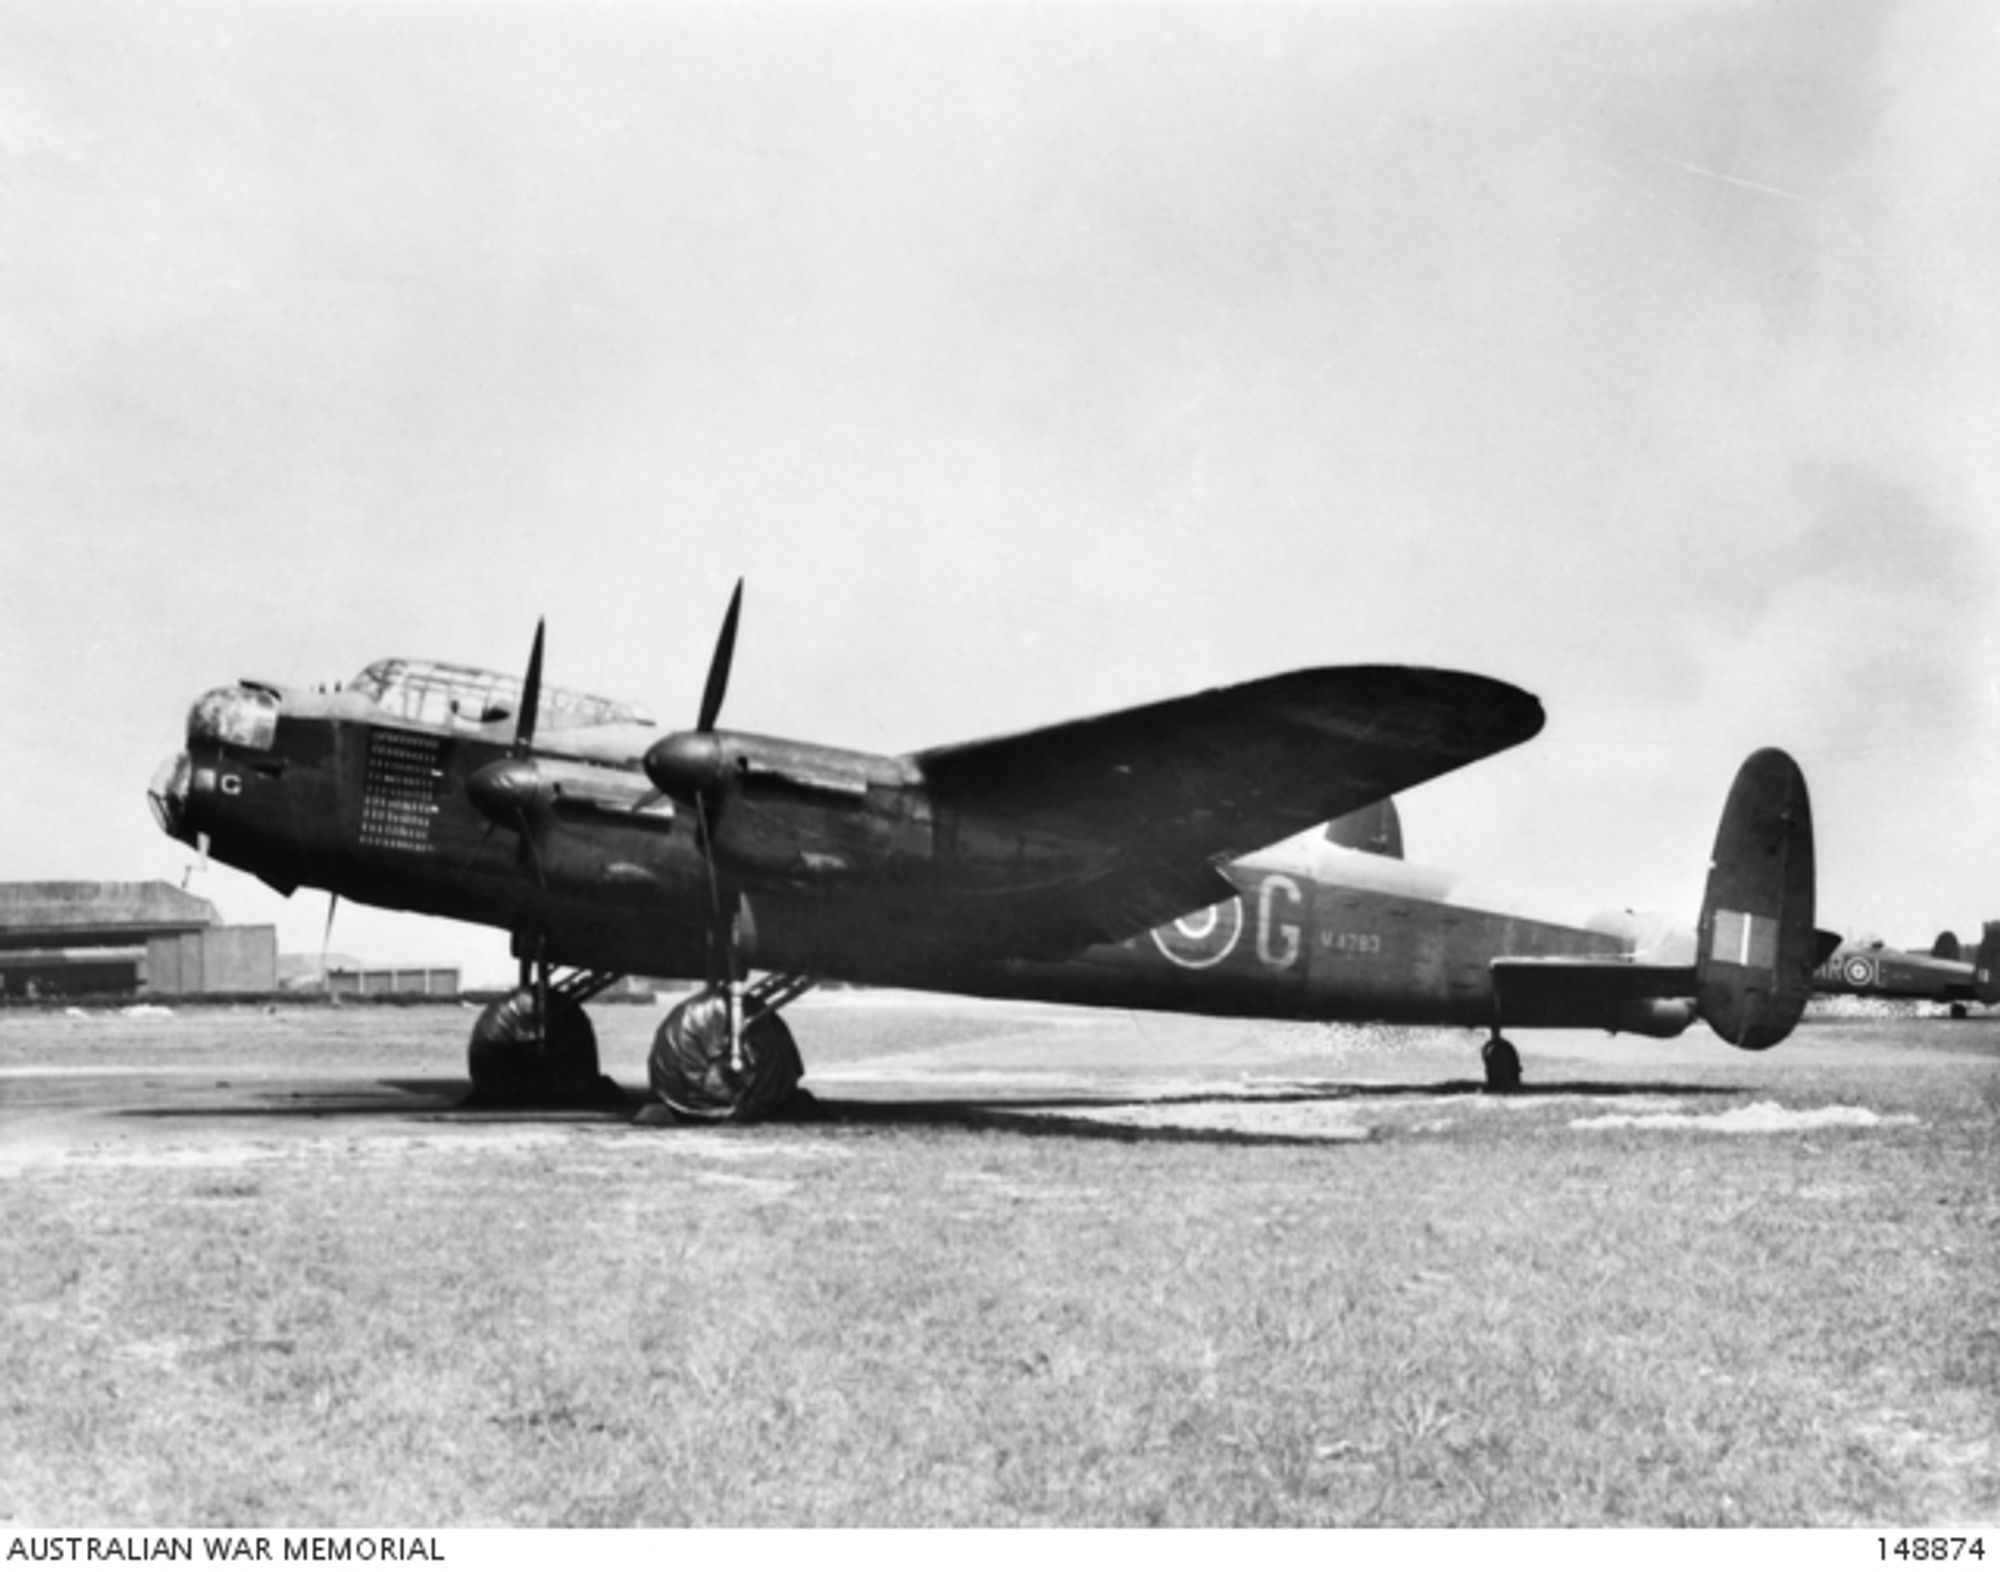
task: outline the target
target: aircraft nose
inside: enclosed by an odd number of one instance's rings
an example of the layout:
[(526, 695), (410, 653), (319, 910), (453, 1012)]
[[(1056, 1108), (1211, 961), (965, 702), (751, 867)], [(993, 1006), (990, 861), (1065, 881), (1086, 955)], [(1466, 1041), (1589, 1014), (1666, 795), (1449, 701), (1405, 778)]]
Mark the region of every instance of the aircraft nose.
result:
[(156, 820), (167, 835), (178, 840), (187, 840), (186, 825), (186, 806), (192, 770), (189, 755), (182, 751), (166, 759), (154, 774), (148, 788), (148, 800)]

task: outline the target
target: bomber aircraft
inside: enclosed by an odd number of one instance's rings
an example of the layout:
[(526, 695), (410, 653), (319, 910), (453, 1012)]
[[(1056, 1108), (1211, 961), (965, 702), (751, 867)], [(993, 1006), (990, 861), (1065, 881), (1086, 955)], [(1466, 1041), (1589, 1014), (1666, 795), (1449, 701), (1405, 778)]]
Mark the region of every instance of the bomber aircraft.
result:
[(796, 1095), (803, 1064), (779, 1009), (822, 979), (968, 994), (1239, 1016), (1442, 1023), (1484, 1028), (1488, 1086), (1511, 1090), (1521, 1069), (1502, 1027), (1578, 1026), (1664, 1037), (1700, 1019), (1741, 1048), (1775, 1045), (1799, 1020), (1816, 954), (1812, 831), (1805, 782), (1789, 756), (1767, 749), (1744, 764), (1727, 802), (1698, 927), (1675, 948), (1650, 945), (1629, 921), (1563, 926), (1453, 905), (1439, 886), (1381, 874), (1395, 821), (1348, 818), (1392, 794), (1528, 740), (1544, 723), (1533, 696), (1483, 676), (1411, 666), (1307, 669), (1002, 737), (887, 757), (718, 728), (742, 608), (740, 581), (728, 607), (692, 730), (664, 732), (629, 704), (542, 684), (543, 632), (538, 627), (524, 678), (434, 661), (380, 660), (331, 691), (245, 681), (206, 692), (188, 714), (185, 749), (157, 771), (148, 796), (165, 832), (288, 893), (309, 885), (354, 901), (483, 923), (510, 931), (520, 984), (477, 1018), (468, 1055), (475, 1099), (527, 1104), (585, 1099), (602, 1087), (585, 1001), (626, 975), (705, 978), (661, 1023), (647, 1065), (653, 1092), (681, 1117), (749, 1119), (777, 1112)]
[(2000, 922), (1987, 922), (1974, 958), (1967, 960), (1956, 936), (1948, 931), (1940, 934), (1928, 953), (1890, 948), (1878, 937), (1866, 936), (1841, 943), (1815, 970), (1812, 989), (1817, 993), (1944, 1003), (1954, 1018), (1964, 1018), (1971, 1002), (1989, 1006), (2000, 1002)]

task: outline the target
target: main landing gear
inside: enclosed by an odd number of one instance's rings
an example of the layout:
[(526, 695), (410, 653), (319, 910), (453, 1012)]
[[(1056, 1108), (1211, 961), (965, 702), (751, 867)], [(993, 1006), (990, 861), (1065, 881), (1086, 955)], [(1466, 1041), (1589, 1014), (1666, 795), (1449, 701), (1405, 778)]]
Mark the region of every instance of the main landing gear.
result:
[[(649, 1082), (663, 1108), (679, 1119), (704, 1122), (748, 1122), (796, 1111), (811, 1098), (800, 1086), (804, 1068), (793, 1036), (777, 1011), (813, 987), (811, 978), (775, 973), (748, 985), (710, 985), (675, 1005), (659, 1027), (648, 1061)], [(523, 967), (523, 984), (483, 1009), (472, 1030), (467, 1059), (473, 1087), (468, 1106), (491, 1108), (599, 1108), (628, 1106), (627, 1094), (600, 1073), (595, 1032), (582, 1005), (620, 979), (616, 973)]]
[(473, 1026), (468, 1051), (468, 1067), (473, 1086), (469, 1104), (481, 1107), (595, 1107), (623, 1105), (625, 1097), (615, 1084), (600, 1074), (595, 1033), (581, 1005), (617, 981), (619, 974), (576, 970), (557, 975), (550, 967), (523, 965), (522, 982), (516, 989), (485, 1007)]
[(812, 979), (792, 974), (770, 974), (751, 984), (733, 983), (708, 986), (675, 1006), (660, 1025), (648, 1062), (649, 1083), (662, 1104), (681, 1119), (709, 1122), (748, 1122), (793, 1110), (811, 1096), (798, 1086), (804, 1070), (793, 1036), (777, 1012), (814, 986)]
[(1481, 1054), (1485, 1072), (1486, 1090), (1489, 1094), (1506, 1094), (1518, 1091), (1522, 1080), (1521, 1062), (1517, 1050), (1495, 1028), (1489, 1040), (1482, 1046)]

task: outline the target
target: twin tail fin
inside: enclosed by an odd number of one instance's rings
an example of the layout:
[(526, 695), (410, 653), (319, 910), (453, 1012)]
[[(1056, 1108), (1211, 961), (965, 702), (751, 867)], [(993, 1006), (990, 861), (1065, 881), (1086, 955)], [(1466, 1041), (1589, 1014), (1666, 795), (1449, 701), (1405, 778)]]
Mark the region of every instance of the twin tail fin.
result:
[[(1700, 1014), (1723, 1039), (1744, 1049), (1765, 1049), (1782, 1041), (1797, 1026), (1809, 998), (1818, 945), (1814, 921), (1814, 846), (1809, 797), (1803, 774), (1791, 756), (1775, 748), (1754, 753), (1740, 768), (1723, 812), (1698, 925), (1696, 1005)], [(1988, 929), (1988, 943), (1994, 946), (1996, 989), (2000, 989), (2000, 944), (1993, 926)]]

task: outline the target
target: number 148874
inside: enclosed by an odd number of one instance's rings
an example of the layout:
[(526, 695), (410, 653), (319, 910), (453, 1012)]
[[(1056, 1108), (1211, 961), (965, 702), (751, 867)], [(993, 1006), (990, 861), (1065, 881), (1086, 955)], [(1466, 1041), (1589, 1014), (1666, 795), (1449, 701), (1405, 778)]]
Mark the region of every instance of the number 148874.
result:
[(1913, 1562), (1940, 1562), (1965, 1560), (1984, 1561), (1983, 1537), (1947, 1536), (1913, 1536), (1893, 1539), (1878, 1536), (1878, 1559), (1885, 1561), (1892, 1559)]

